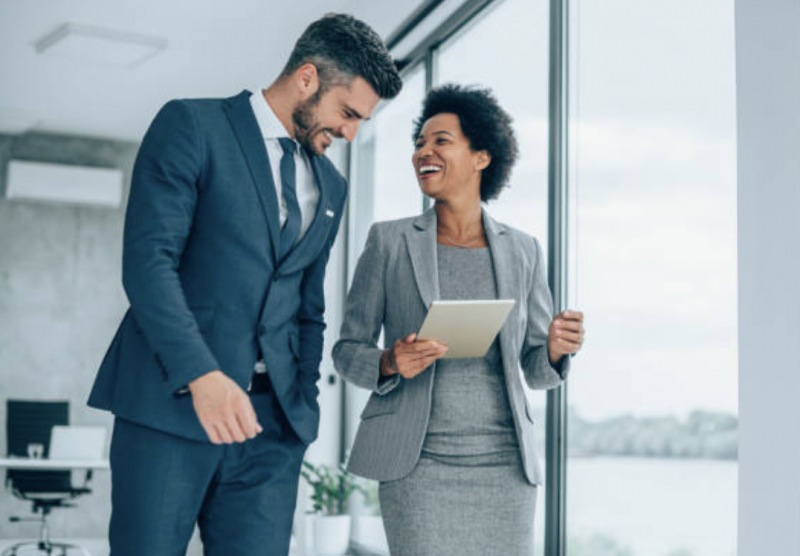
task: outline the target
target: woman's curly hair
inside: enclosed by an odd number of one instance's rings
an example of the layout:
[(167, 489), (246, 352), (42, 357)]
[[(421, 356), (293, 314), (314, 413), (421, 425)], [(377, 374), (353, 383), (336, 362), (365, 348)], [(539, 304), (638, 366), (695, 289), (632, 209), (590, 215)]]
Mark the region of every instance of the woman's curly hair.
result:
[(487, 150), (491, 158), (490, 164), (482, 173), (480, 189), (481, 200), (485, 202), (497, 198), (503, 188), (508, 185), (512, 168), (518, 157), (518, 145), (512, 124), (512, 118), (498, 103), (490, 89), (452, 84), (446, 84), (430, 90), (424, 101), (421, 114), (415, 121), (412, 140), (416, 141), (424, 123), (432, 117), (442, 113), (451, 113), (456, 115), (459, 119), (462, 130), (473, 151)]

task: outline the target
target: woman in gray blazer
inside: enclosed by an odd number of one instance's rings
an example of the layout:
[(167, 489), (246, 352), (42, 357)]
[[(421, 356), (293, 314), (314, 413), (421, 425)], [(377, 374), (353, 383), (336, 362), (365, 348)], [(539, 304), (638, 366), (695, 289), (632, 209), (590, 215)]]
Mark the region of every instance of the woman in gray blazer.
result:
[[(372, 225), (347, 298), (342, 334), (333, 351), (335, 366), (345, 380), (373, 392), (364, 410), (348, 465), (352, 473), (380, 481), (380, 500), (391, 556), (443, 556), (532, 555), (536, 486), (543, 482), (533, 443), (533, 422), (521, 379), (532, 389), (548, 389), (559, 385), (569, 373), (569, 356), (579, 349), (584, 338), (581, 312), (563, 312), (554, 319), (542, 251), (537, 239), (494, 220), (482, 207), (482, 202), (496, 198), (506, 185), (518, 150), (510, 118), (488, 90), (448, 85), (430, 91), (415, 126), (413, 162), (421, 191), (436, 201), (434, 207), (420, 216)], [(448, 349), (438, 342), (417, 340), (415, 336), (433, 299), (493, 299), (513, 299), (517, 302), (485, 357), (440, 359)], [(382, 329), (385, 349), (376, 345)]]

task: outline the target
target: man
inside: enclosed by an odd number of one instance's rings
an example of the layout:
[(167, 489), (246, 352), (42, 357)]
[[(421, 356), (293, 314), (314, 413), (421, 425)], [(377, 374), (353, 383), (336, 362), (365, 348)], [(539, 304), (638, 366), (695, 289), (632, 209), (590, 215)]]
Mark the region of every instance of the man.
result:
[(177, 100), (167, 103), (155, 118), (142, 143), (134, 169), (125, 225), (122, 282), (131, 303), (98, 373), (88, 404), (116, 414), (111, 449), (112, 488), (111, 555), (162, 556), (184, 554), (197, 522), (207, 556), (287, 555), (300, 468), (306, 446), (316, 438), (319, 418), (317, 382), (323, 342), (323, 273), (344, 209), (346, 182), (323, 154), (335, 137), (353, 141), (361, 120), (369, 118), (380, 98), (393, 98), (402, 85), (387, 49), (372, 29), (350, 16), (331, 14), (311, 24), (300, 37), (280, 77), (260, 94), (243, 93), (228, 99)]

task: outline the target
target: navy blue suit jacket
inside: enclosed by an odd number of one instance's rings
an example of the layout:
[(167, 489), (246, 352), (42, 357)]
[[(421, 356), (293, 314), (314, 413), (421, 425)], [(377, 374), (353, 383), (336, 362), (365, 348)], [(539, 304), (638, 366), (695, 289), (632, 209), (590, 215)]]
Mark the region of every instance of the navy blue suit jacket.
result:
[(346, 182), (325, 156), (312, 156), (312, 167), (320, 193), (316, 216), (302, 239), (283, 260), (277, 260), (280, 228), (278, 201), (264, 141), (249, 102), (249, 91), (227, 99), (174, 100), (163, 106), (143, 139), (134, 168), (125, 224), (123, 252), (123, 283), (130, 305), (97, 374), (89, 400), (91, 406), (112, 411), (116, 416), (183, 437), (208, 440), (193, 409), (191, 395), (180, 391), (192, 380), (218, 368), (246, 390), (259, 354), (263, 355), (277, 398), (294, 430), (306, 444), (316, 438), (319, 416), (317, 383), (323, 346), (324, 270), (339, 226), (346, 195)]

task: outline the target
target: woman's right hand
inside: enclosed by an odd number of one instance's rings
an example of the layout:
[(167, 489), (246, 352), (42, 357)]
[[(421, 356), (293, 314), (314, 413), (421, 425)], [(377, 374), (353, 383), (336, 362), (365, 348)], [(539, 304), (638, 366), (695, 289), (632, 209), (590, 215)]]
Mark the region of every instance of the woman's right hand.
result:
[(403, 339), (397, 340), (391, 348), (385, 349), (381, 357), (380, 370), (381, 375), (386, 377), (398, 374), (407, 379), (413, 378), (422, 372), (436, 360), (442, 357), (447, 351), (447, 346), (442, 343), (430, 340), (417, 340), (415, 332)]

